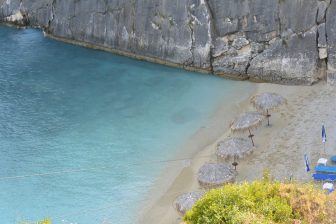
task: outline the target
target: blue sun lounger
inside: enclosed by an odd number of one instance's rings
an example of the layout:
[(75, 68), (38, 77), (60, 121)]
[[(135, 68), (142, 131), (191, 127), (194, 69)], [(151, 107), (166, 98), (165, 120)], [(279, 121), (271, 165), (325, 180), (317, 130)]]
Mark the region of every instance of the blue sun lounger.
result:
[(329, 159), (334, 163), (336, 163), (336, 156), (333, 156)]
[(319, 165), (315, 167), (315, 171), (319, 173), (331, 173), (336, 174), (336, 166), (329, 166)]
[(332, 174), (320, 173), (316, 173), (312, 175), (314, 179), (314, 180), (319, 181), (336, 181), (336, 174)]

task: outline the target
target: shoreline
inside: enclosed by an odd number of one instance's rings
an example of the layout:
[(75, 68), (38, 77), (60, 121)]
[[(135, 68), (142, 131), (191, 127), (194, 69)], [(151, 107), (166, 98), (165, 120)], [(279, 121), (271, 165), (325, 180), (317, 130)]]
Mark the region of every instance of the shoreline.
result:
[[(265, 123), (254, 132), (257, 148), (253, 154), (240, 161), (237, 169), (238, 171), (237, 182), (251, 181), (256, 179), (261, 178), (264, 170), (269, 170), (274, 178), (278, 180), (285, 180), (293, 177), (296, 181), (307, 182), (312, 182), (311, 173), (306, 173), (304, 165), (303, 155), (307, 153), (312, 163), (312, 167), (321, 155), (321, 150), (315, 150), (322, 147), (320, 140), (320, 123), (326, 123), (327, 131), (336, 131), (336, 116), (332, 116), (334, 111), (336, 111), (336, 99), (333, 97), (336, 93), (336, 89), (327, 85), (324, 80), (312, 86), (287, 86), (266, 83), (256, 84), (253, 92), (246, 98), (237, 104), (236, 111), (230, 111), (232, 116), (230, 120), (235, 117), (235, 112), (240, 112), (254, 110), (249, 101), (250, 96), (264, 92), (275, 92), (285, 97), (288, 101), (288, 105), (280, 108), (271, 118), (271, 126), (267, 127)], [(223, 132), (214, 141), (210, 141), (193, 155), (189, 166), (182, 169), (169, 185), (162, 195), (147, 208), (147, 212), (143, 213), (139, 223), (154, 224), (177, 224), (181, 222), (181, 218), (175, 210), (173, 206), (173, 202), (177, 196), (186, 192), (203, 190), (198, 184), (196, 175), (198, 170), (204, 163), (209, 161), (216, 162), (215, 149), (217, 142), (232, 135), (227, 125), (227, 130)], [(336, 150), (333, 152), (331, 148), (324, 157), (328, 158), (331, 155), (336, 154)], [(331, 141), (327, 144), (327, 149), (332, 142), (336, 142), (336, 137), (330, 137)], [(326, 114), (320, 114), (322, 109)], [(239, 136), (245, 137), (245, 134)]]
[[(250, 96), (256, 92), (256, 83), (250, 83), (249, 89), (245, 92), (237, 97), (238, 101), (232, 101), (228, 107), (227, 98), (219, 102), (215, 109), (204, 124), (179, 147), (176, 154), (171, 158), (179, 160), (165, 166), (165, 167), (146, 196), (146, 201), (140, 205), (138, 218), (136, 223), (147, 223), (145, 224), (157, 223), (161, 219), (163, 214), (167, 211), (168, 207), (173, 207), (173, 201), (169, 204), (165, 203), (162, 207), (162, 199), (166, 198), (167, 196), (176, 198), (185, 191), (171, 192), (175, 184), (179, 181), (179, 177), (185, 177), (184, 173), (189, 171), (188, 170), (192, 167), (196, 160), (202, 159), (203, 160), (208, 160), (214, 157), (214, 153), (199, 155), (201, 152), (215, 141), (222, 136), (223, 132), (227, 130), (231, 121), (235, 114), (241, 110), (249, 99)], [(169, 220), (169, 221), (162, 223), (174, 223)], [(188, 180), (192, 183), (192, 179)]]
[(96, 44), (81, 40), (77, 40), (58, 36), (46, 31), (43, 27), (38, 26), (26, 25), (25, 26), (3, 21), (0, 20), (0, 25), (11, 27), (18, 29), (24, 29), (28, 28), (35, 29), (39, 29), (43, 33), (44, 37), (54, 40), (69, 44), (75, 45), (87, 48), (111, 53), (113, 54), (151, 63), (157, 64), (174, 68), (179, 68), (188, 71), (192, 72), (196, 72), (209, 75), (212, 75), (223, 78), (238, 81), (247, 81), (258, 84), (259, 83), (265, 83), (281, 85), (302, 86), (310, 86), (316, 84), (321, 80), (311, 83), (303, 82), (294, 83), (286, 82), (276, 82), (272, 83), (271, 81), (259, 79), (255, 77), (244, 77), (231, 75), (227, 73), (213, 71), (212, 66), (208, 68), (204, 68), (200, 67), (190, 66), (167, 60), (152, 56), (144, 55), (129, 51), (117, 49), (103, 44)]
[(194, 72), (202, 73), (205, 74), (214, 75), (213, 71), (203, 68), (189, 66), (165, 60), (155, 57), (143, 55), (127, 51), (116, 49), (105, 45), (99, 44), (95, 44), (79, 40), (70, 39), (62, 37), (61, 37), (48, 33), (41, 29), (45, 37), (58, 41), (87, 48), (95, 50), (103, 51), (122, 56), (142, 61), (153, 63), (170, 67), (183, 69), (187, 71)]

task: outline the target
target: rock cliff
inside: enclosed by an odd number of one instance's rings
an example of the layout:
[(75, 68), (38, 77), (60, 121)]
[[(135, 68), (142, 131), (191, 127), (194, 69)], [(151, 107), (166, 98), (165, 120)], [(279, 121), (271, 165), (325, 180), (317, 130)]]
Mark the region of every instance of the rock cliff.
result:
[(189, 69), (198, 69), (208, 71), (215, 74), (240, 79), (247, 79), (287, 84), (312, 84), (327, 75), (331, 82), (336, 79), (336, 1), (330, 0), (0, 0), (0, 21), (41, 27), (47, 34), (66, 40), (70, 40), (112, 50), (162, 63), (172, 64)]

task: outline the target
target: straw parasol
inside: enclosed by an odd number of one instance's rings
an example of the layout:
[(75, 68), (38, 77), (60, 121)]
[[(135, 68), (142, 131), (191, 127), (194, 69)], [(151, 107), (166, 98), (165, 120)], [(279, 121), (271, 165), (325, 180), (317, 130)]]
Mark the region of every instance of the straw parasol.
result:
[(236, 172), (232, 168), (225, 164), (221, 163), (206, 163), (199, 169), (198, 174), (198, 181), (201, 186), (209, 188), (218, 187), (226, 183), (229, 183), (234, 181), (235, 180)]
[(186, 212), (191, 209), (196, 202), (203, 196), (205, 192), (188, 192), (190, 193), (185, 193), (176, 198), (176, 199), (174, 202), (174, 206), (178, 212), (182, 215), (185, 215)]
[(271, 116), (270, 113), (270, 112), (275, 110), (282, 105), (287, 103), (287, 100), (283, 97), (275, 93), (261, 93), (263, 94), (259, 94), (252, 97), (250, 101), (257, 110), (265, 114), (268, 120), (268, 127), (270, 124), (269, 120)]
[(219, 142), (217, 146), (217, 150), (216, 152), (217, 158), (228, 160), (231, 158), (238, 159), (244, 158), (247, 155), (251, 154), (255, 148), (251, 143), (249, 140), (242, 138), (228, 138), (224, 140)]
[(254, 145), (253, 137), (255, 136), (251, 133), (251, 129), (256, 128), (261, 125), (262, 121), (263, 121), (264, 117), (261, 113), (257, 112), (247, 112), (243, 114), (242, 114), (234, 120), (232, 121), (231, 126), (231, 131), (234, 132), (243, 132), (248, 130), (249, 132), (249, 136), (248, 136), (251, 140), (253, 147)]

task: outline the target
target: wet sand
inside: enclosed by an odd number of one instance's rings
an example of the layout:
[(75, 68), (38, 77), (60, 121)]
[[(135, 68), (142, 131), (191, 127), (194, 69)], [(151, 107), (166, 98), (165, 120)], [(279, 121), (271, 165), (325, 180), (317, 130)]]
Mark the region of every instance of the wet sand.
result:
[[(276, 179), (283, 180), (291, 177), (299, 181), (312, 181), (311, 174), (306, 172), (303, 157), (306, 152), (314, 165), (321, 156), (328, 158), (336, 153), (336, 133), (336, 120), (336, 88), (329, 86), (323, 81), (313, 86), (286, 86), (271, 84), (256, 84), (257, 87), (253, 94), (265, 92), (276, 92), (287, 98), (289, 104), (282, 107), (276, 112), (272, 114), (270, 128), (265, 121), (254, 133), (257, 148), (254, 153), (243, 160), (239, 161), (237, 181), (250, 181), (261, 177), (264, 170), (268, 169)], [(159, 180), (151, 195), (158, 195), (157, 199), (153, 198), (141, 215), (139, 223), (154, 224), (173, 224), (181, 222), (181, 218), (173, 207), (173, 200), (182, 193), (201, 189), (197, 181), (197, 171), (206, 161), (217, 161), (215, 154), (216, 144), (221, 140), (229, 136), (236, 136), (229, 131), (229, 122), (239, 113), (254, 110), (249, 102), (246, 98), (228, 111), (221, 108), (214, 114), (213, 122), (220, 122), (226, 127), (221, 136), (214, 139), (219, 130), (215, 130), (209, 138), (210, 131), (200, 131), (192, 137), (204, 143), (195, 147), (200, 148), (190, 161), (178, 164), (172, 164), (166, 169), (175, 169), (174, 173), (167, 170), (166, 173), (171, 173), (171, 177), (163, 175), (165, 181)], [(326, 153), (323, 152), (323, 145), (321, 141), (321, 126), (323, 122), (326, 126), (328, 140), (326, 144)], [(175, 179), (173, 174), (178, 172), (180, 173)], [(154, 194), (160, 191), (162, 194)]]

